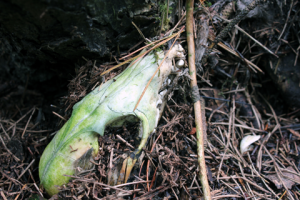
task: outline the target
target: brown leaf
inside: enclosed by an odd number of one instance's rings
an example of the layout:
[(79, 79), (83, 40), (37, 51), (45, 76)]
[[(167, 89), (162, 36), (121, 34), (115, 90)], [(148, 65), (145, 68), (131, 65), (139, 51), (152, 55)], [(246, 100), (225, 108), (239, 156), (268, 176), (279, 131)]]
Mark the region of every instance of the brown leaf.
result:
[[(300, 182), (300, 176), (295, 175), (297, 172), (292, 168), (294, 167), (288, 166), (290, 167), (286, 168), (288, 170), (295, 173), (295, 174), (288, 172), (284, 171), (281, 173), (285, 176), (280, 178), (282, 179), (282, 180), (288, 189), (291, 189), (292, 187), (295, 183), (294, 181), (290, 180), (291, 179), (295, 180), (295, 181)], [(278, 189), (280, 189), (284, 186), (278, 178), (276, 174), (273, 175), (268, 175), (267, 178), (275, 184)], [(291, 178), (289, 179), (285, 178), (286, 177)]]
[(196, 133), (196, 129), (197, 128), (193, 127), (189, 134), (190, 135), (192, 135)]

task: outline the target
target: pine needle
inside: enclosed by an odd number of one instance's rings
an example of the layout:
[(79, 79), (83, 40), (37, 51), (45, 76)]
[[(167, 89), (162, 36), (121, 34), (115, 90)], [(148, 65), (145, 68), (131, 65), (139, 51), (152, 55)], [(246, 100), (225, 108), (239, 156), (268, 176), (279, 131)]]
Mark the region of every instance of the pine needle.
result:
[(135, 111), (139, 104), (146, 91), (154, 77), (162, 65), (164, 61), (167, 57), (173, 46), (178, 38), (180, 34), (183, 30), (184, 27), (182, 27), (180, 31), (175, 35), (177, 35), (175, 39), (170, 48), (166, 54), (164, 58), (158, 67), (155, 72), (152, 76), (150, 80), (148, 82), (145, 88), (142, 93), (142, 94), (139, 99), (133, 111)]

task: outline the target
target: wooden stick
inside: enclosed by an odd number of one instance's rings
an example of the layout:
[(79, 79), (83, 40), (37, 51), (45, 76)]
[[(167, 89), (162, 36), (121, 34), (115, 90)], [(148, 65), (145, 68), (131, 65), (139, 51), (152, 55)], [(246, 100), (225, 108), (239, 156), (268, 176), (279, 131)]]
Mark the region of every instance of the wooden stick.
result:
[[(202, 118), (201, 105), (199, 100), (194, 103), (195, 121), (196, 126), (197, 144), (197, 149), (199, 169), (199, 178), (201, 182), (203, 191), (204, 199), (205, 200), (211, 200), (210, 188), (208, 183), (206, 167), (204, 153), (204, 145), (203, 136), (205, 128), (203, 127)], [(193, 30), (193, 23), (194, 19), (193, 16), (193, 12), (194, 0), (187, 0), (186, 3), (186, 28), (188, 48), (188, 60), (190, 75), (192, 79), (190, 84), (191, 88), (196, 87), (197, 87), (196, 69), (195, 64), (195, 48)]]
[(119, 67), (131, 61), (141, 57), (142, 56), (146, 55), (148, 53), (154, 49), (155, 49), (168, 41), (177, 36), (182, 32), (183, 32), (182, 28), (178, 33), (171, 35), (173, 36), (168, 37), (164, 40), (163, 40), (152, 47), (148, 50), (143, 53), (138, 55), (123, 62), (111, 68), (100, 74), (100, 76), (102, 76)]
[(27, 122), (23, 132), (21, 136), (22, 140), (27, 129), (29, 123), (36, 109), (34, 106), (32, 113), (29, 118)]

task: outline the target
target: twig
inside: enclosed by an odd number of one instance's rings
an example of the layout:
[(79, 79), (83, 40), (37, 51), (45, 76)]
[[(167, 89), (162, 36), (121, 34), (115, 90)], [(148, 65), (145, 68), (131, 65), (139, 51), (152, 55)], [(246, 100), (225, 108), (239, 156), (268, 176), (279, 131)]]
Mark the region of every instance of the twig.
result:
[(179, 200), (172, 186), (171, 189), (173, 193), (177, 200)]
[(143, 38), (145, 41), (150, 41), (148, 40), (147, 40), (141, 31), (132, 20), (132, 23), (135, 27), (139, 33)]
[(19, 176), (17, 179), (18, 180), (22, 177), (24, 173), (28, 170), (30, 166), (34, 163), (35, 159), (34, 158), (31, 162), (26, 168)]
[(1, 192), (0, 192), (3, 199), (6, 200), (7, 200), (6, 196), (5, 195), (1, 189)]
[(2, 169), (0, 169), (0, 173), (15, 184), (17, 185), (18, 184), (22, 186), (24, 185), (19, 181), (13, 178), (12, 178), (2, 171)]
[(7, 136), (8, 140), (10, 140), (10, 138), (8, 134), (4, 128), (1, 122), (0, 125), (2, 129), (6, 136)]
[(225, 182), (222, 180), (220, 180), (221, 182), (233, 191), (237, 193), (237, 194), (241, 194), (233, 188)]
[(283, 29), (279, 37), (278, 36), (278, 40), (280, 40), (283, 34), (284, 33), (287, 26), (288, 18), (289, 20), (290, 14), (293, 6), (293, 2), (295, 1), (292, 0), (290, 4), (290, 9), (288, 13), (288, 16), (287, 16), (285, 24)]
[(36, 184), (35, 182), (34, 185), (37, 190), (41, 196), (42, 197), (44, 197), (40, 190)]
[(300, 139), (300, 135), (299, 132), (296, 131), (292, 129), (286, 129), (289, 131), (295, 136), (299, 138), (297, 139)]
[(280, 124), (276, 114), (272, 106), (271, 105), (264, 97), (261, 93), (258, 93), (259, 95), (265, 102), (269, 107), (272, 112), (274, 118), (276, 123), (276, 126), (278, 126), (281, 137), (283, 138), (283, 136), (282, 132), (280, 128)]
[[(235, 127), (240, 127), (248, 130), (260, 132), (264, 132), (264, 130), (256, 129), (245, 125), (235, 124)], [(229, 125), (229, 123), (225, 122), (211, 122), (210, 125)]]
[(179, 35), (183, 30), (179, 31), (178, 33), (174, 34), (173, 35), (158, 43), (154, 46), (148, 50), (143, 53), (140, 54), (121, 63), (111, 68), (100, 74), (100, 76), (102, 76), (119, 67), (131, 61), (141, 57), (145, 55), (149, 52), (165, 43), (175, 37)]
[[(218, 42), (217, 45), (228, 51), (230, 53), (238, 57), (240, 57), (237, 52), (229, 48), (224, 44), (222, 42)], [(255, 68), (255, 69), (253, 69), (252, 67), (252, 69), (256, 74), (256, 70), (254, 70), (256, 69), (261, 72), (262, 73), (264, 73), (259, 67), (250, 61), (245, 58), (244, 57), (245, 62), (251, 66)], [(211, 37), (213, 36), (209, 35), (209, 39), (213, 38)]]
[(265, 146), (264, 147), (263, 145), (264, 149), (272, 160), (274, 164), (274, 169), (275, 167), (276, 174), (279, 180), (283, 186), (288, 192), (288, 196), (291, 197), (288, 199), (294, 200), (293, 196), (291, 195), (286, 185), (282, 179), (281, 176), (282, 176), (281, 174), (283, 173), (279, 173), (279, 168), (274, 158), (270, 153)]
[(116, 137), (126, 144), (128, 146), (134, 149), (134, 147), (124, 139), (119, 135), (116, 135)]
[[(205, 128), (203, 127), (202, 118), (201, 104), (199, 100), (194, 103), (195, 121), (196, 126), (197, 144), (197, 150), (199, 169), (199, 176), (202, 186), (204, 198), (204, 200), (211, 200), (210, 188), (209, 187), (207, 176), (205, 160), (204, 153), (204, 143), (203, 138)], [(188, 59), (190, 75), (192, 77), (191, 84), (191, 88), (196, 88), (199, 96), (199, 90), (198, 90), (196, 73), (195, 60), (195, 48), (193, 30), (193, 20), (194, 0), (189, 0), (187, 1), (186, 2), (186, 28), (188, 48)]]
[[(119, 59), (119, 60), (123, 60), (128, 57), (131, 56), (136, 53), (143, 50), (144, 49), (150, 46), (152, 46), (158, 43), (159, 42), (160, 42), (168, 38), (169, 37), (165, 37), (165, 38), (160, 39), (156, 41), (154, 41), (138, 49), (133, 52), (132, 52), (125, 56)], [(169, 36), (170, 37), (173, 35)]]
[[(151, 154), (152, 152), (153, 151), (156, 144), (158, 140), (161, 136), (163, 131), (161, 131), (159, 135), (153, 144), (151, 149), (150, 152)], [(147, 170), (148, 170), (150, 163), (150, 159), (148, 159), (147, 166)], [(147, 187), (148, 191), (149, 192), (151, 188), (149, 185), (149, 183), (147, 183)], [(146, 178), (147, 182), (149, 179), (149, 173), (147, 173)]]
[(67, 119), (66, 119), (57, 113), (53, 111), (52, 113), (60, 118), (65, 121), (67, 121)]
[(219, 177), (223, 163), (224, 158), (226, 155), (226, 153), (228, 149), (230, 141), (231, 135), (231, 131), (232, 129), (230, 128), (231, 124), (234, 124), (233, 112), (234, 114), (235, 110), (234, 108), (233, 108), (229, 109), (231, 110), (230, 112), (229, 125), (228, 130), (229, 130), (227, 134), (226, 133), (227, 141), (223, 156), (222, 157), (221, 162), (220, 162), (218, 171), (217, 176), (217, 182), (219, 179)]
[(216, 199), (220, 199), (233, 198), (240, 198), (243, 196), (239, 195), (235, 195), (231, 194), (229, 195), (222, 195), (213, 197), (214, 200)]
[[(244, 192), (241, 187), (237, 182), (238, 181), (234, 180), (236, 179), (231, 177), (232, 179), (235, 183), (243, 195), (244, 193)], [(243, 196), (245, 196), (244, 194)]]
[(121, 184), (114, 186), (116, 188), (129, 185), (139, 184), (144, 183), (150, 182), (152, 181), (148, 181), (140, 180), (142, 181), (138, 181), (127, 183)]
[[(64, 176), (73, 178), (76, 179), (72, 181), (75, 181), (76, 180), (84, 182), (93, 183), (97, 185), (103, 186), (107, 188), (102, 188), (104, 189), (109, 188), (107, 189), (112, 189), (119, 190), (126, 193), (133, 193), (133, 191), (126, 190), (120, 189), (118, 188), (120, 187), (130, 185), (143, 183), (147, 183), (147, 181), (139, 181), (128, 183), (120, 184), (115, 186), (111, 186), (103, 183), (97, 182), (95, 180), (91, 179), (86, 179), (75, 176), (69, 175), (64, 175)], [(151, 182), (150, 180), (149, 182)]]
[(23, 119), (35, 108), (30, 109), (25, 115), (24, 115), (18, 120), (14, 123), (13, 122), (13, 126), (12, 124), (6, 131), (8, 131), (12, 128)]
[[(234, 26), (234, 27), (243, 33), (251, 39), (256, 43), (267, 51), (271, 54), (278, 58), (279, 58), (279, 57), (264, 45), (259, 42), (259, 41), (254, 38), (249, 34), (237, 25)], [(224, 21), (229, 22), (231, 21), (229, 20), (228, 20), (220, 16), (218, 17), (222, 18)]]
[(32, 112), (26, 124), (23, 132), (21, 136), (22, 139), (27, 129), (29, 123), (36, 109), (35, 107), (34, 107)]
[[(47, 136), (48, 137), (44, 137), (37, 141), (35, 142), (39, 143), (42, 142), (42, 141), (47, 139), (49, 137)], [(52, 133), (48, 136), (51, 136), (55, 135), (58, 131), (56, 131)]]
[(7, 151), (8, 153), (12, 155), (14, 159), (18, 162), (20, 162), (20, 159), (18, 158), (7, 148), (3, 139), (0, 134), (0, 139), (4, 147)]
[(25, 185), (22, 186), (24, 187), (22, 187), (20, 192), (16, 197), (14, 200), (17, 200), (21, 193), (25, 188), (27, 185), (26, 183)]

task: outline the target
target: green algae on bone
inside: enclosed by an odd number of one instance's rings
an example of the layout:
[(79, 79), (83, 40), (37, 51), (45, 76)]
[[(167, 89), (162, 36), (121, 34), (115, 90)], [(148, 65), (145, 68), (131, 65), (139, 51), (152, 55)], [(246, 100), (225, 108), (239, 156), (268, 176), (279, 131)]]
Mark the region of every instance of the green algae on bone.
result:
[[(183, 57), (183, 48), (179, 45), (175, 45), (170, 52), (160, 69), (159, 75), (157, 73), (145, 93), (136, 110), (132, 112), (143, 90), (161, 62), (164, 56), (163, 51), (157, 51), (155, 56), (152, 52), (128, 68), (116, 77), (95, 89), (74, 106), (71, 118), (67, 122), (58, 132), (46, 148), (41, 158), (39, 165), (39, 174), (41, 183), (50, 196), (59, 192), (57, 187), (67, 183), (71, 177), (63, 175), (74, 175), (78, 166), (78, 160), (88, 160), (82, 157), (86, 154), (93, 157), (98, 153), (98, 135), (103, 135), (106, 125), (116, 126), (121, 125), (126, 120), (139, 119), (142, 125), (141, 134), (141, 142), (135, 153), (139, 153), (144, 146), (150, 133), (157, 127), (159, 111), (157, 107), (157, 102), (160, 102), (162, 98), (159, 93), (163, 84), (172, 70), (172, 59), (175, 57)], [(93, 152), (86, 153), (92, 149)]]

